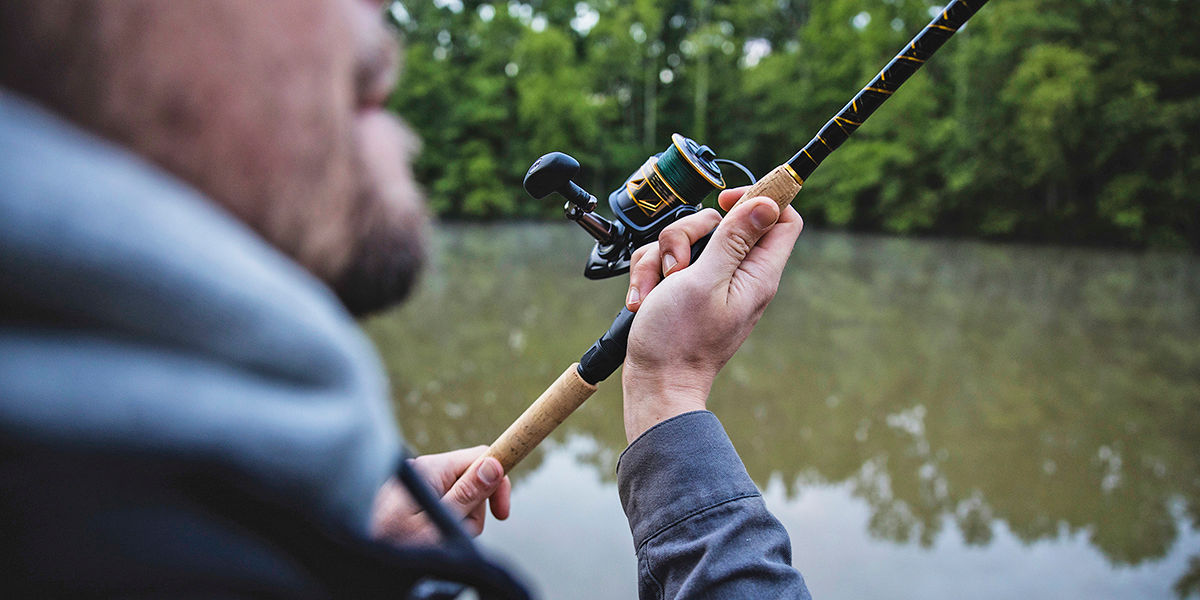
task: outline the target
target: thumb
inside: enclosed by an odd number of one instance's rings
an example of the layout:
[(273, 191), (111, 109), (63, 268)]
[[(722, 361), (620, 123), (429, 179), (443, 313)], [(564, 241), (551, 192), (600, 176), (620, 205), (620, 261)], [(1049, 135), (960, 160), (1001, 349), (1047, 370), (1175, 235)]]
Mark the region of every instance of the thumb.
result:
[(778, 220), (780, 213), (778, 204), (766, 197), (758, 197), (738, 203), (720, 222), (704, 252), (697, 261), (696, 266), (726, 280), (732, 277), (751, 250), (768, 229)]
[(493, 494), (503, 481), (503, 469), (498, 460), (492, 457), (485, 457), (470, 468), (454, 484), (443, 497), (443, 503), (460, 516), (466, 516), (473, 510), (481, 505), (487, 498)]

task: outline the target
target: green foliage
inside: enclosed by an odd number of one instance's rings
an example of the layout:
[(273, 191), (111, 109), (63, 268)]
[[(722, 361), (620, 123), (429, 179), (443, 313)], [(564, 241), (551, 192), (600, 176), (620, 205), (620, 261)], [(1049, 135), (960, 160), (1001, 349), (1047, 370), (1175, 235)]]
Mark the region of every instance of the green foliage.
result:
[[(558, 215), (558, 203), (526, 199), (519, 182), (531, 160), (554, 149), (571, 153), (585, 165), (580, 183), (603, 197), (650, 155), (665, 148), (673, 131), (697, 138), (761, 174), (788, 157), (930, 19), (930, 0), (581, 1), (546, 0), (501, 3), (465, 1), (429, 3), (405, 0), (406, 70), (392, 106), (416, 128), (426, 145), (416, 167), (437, 213), (457, 218), (548, 217)], [(1200, 121), (1200, 11), (1179, 0), (993, 1), (811, 178), (796, 203), (810, 224), (910, 234), (928, 233), (1200, 249), (1200, 151), (1195, 137)], [(729, 173), (730, 184), (743, 183), (737, 173)]]

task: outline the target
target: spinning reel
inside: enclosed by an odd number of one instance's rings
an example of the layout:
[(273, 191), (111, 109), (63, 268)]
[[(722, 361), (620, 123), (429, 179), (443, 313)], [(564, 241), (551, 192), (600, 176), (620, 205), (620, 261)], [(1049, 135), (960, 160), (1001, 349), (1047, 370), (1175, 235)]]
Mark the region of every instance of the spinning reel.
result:
[(537, 200), (556, 192), (566, 199), (563, 213), (596, 240), (583, 272), (588, 279), (602, 279), (628, 272), (633, 251), (639, 247), (657, 240), (659, 233), (669, 224), (700, 210), (702, 201), (711, 193), (726, 188), (725, 181), (718, 163), (727, 163), (741, 170), (754, 183), (755, 179), (748, 169), (736, 162), (718, 158), (712, 149), (677, 133), (672, 135), (672, 144), (664, 151), (648, 158), (621, 186), (608, 195), (608, 205), (616, 219), (609, 220), (596, 213), (597, 199), (573, 181), (581, 168), (577, 160), (561, 152), (546, 154), (533, 163), (524, 179), (524, 189)]

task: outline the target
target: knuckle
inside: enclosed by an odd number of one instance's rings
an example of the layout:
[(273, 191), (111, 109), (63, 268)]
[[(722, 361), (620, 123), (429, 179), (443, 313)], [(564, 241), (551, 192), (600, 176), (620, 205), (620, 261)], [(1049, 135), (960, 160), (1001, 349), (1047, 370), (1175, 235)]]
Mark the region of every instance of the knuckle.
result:
[[(720, 213), (712, 208), (705, 208), (698, 212), (687, 216), (668, 226), (664, 231), (677, 231), (683, 235), (684, 239), (688, 239), (693, 236), (697, 238), (711, 230), (721, 219)], [(688, 233), (692, 234), (690, 237)]]
[(639, 248), (635, 250), (631, 257), (631, 263), (635, 265), (641, 261), (651, 249), (651, 248), (656, 246), (656, 244), (649, 244)]
[(479, 494), (479, 491), (475, 485), (471, 483), (466, 483), (466, 480), (462, 480), (465, 484), (456, 486), (450, 491), (450, 501), (455, 504), (465, 507), (471, 505)]
[(728, 246), (733, 253), (740, 257), (745, 257), (750, 251), (753, 246), (753, 241), (746, 231), (734, 230), (729, 232), (728, 241)]
[(688, 217), (683, 217), (683, 218), (672, 222), (666, 225), (659, 233), (658, 239), (661, 240), (667, 233), (672, 232), (679, 231), (681, 227), (685, 226)]
[(679, 218), (666, 226), (663, 231), (676, 231), (685, 230), (695, 219), (697, 213), (692, 213)]
[(657, 261), (641, 260), (631, 266), (630, 272), (631, 278), (639, 280), (657, 271)]
[(676, 243), (682, 239), (686, 239), (686, 234), (682, 229), (676, 228), (671, 228), (679, 224), (678, 222), (660, 232), (659, 239), (659, 244), (666, 245), (669, 243)]

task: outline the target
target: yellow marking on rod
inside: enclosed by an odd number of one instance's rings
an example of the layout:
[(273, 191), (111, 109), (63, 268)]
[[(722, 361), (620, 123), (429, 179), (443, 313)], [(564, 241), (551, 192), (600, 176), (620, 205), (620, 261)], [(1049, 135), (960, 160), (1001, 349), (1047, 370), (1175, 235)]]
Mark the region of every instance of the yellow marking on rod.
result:
[(811, 155), (807, 149), (803, 149), (804, 154), (815, 164), (817, 164), (817, 162)]
[(959, 0), (962, 5), (968, 7), (966, 8), (971, 8), (969, 4), (964, 0)]
[(948, 21), (949, 20), (948, 15), (948, 11), (944, 10), (942, 15), (943, 19)]
[(843, 129), (844, 132), (848, 135), (850, 133), (841, 122), (840, 123), (839, 117), (835, 116), (834, 119), (835, 123), (837, 123), (839, 127)]
[(880, 93), (887, 95), (890, 95), (894, 92), (884, 89), (876, 88), (872, 87), (868, 87), (864, 90)]
[(782, 165), (785, 169), (798, 184), (802, 186), (804, 183), (804, 181), (790, 165), (786, 163)]
[(912, 57), (905, 55), (898, 55), (897, 58), (905, 59), (919, 63), (921, 63), (925, 62), (924, 60), (913, 57)]
[(822, 136), (818, 135), (818, 139), (832, 152), (833, 148), (824, 140)]
[(937, 24), (930, 24), (928, 27), (932, 28), (936, 28), (948, 31), (952, 33), (956, 32), (956, 30), (954, 29)]
[(839, 116), (835, 116), (835, 120), (839, 120), (844, 121), (852, 125), (856, 126), (861, 126), (862, 122), (856, 122), (847, 118)]
[(856, 113), (857, 113), (856, 102), (856, 100), (852, 100), (852, 110)]

